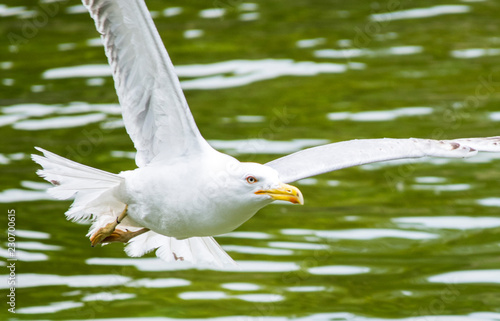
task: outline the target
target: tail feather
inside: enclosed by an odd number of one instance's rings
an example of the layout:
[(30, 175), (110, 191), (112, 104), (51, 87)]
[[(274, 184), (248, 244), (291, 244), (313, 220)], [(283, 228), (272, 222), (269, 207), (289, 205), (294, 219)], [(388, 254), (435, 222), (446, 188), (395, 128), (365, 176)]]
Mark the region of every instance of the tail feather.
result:
[(115, 190), (125, 179), (117, 175), (74, 162), (38, 147), (36, 149), (43, 153), (43, 156), (39, 155), (32, 155), (32, 159), (44, 168), (39, 170), (36, 173), (55, 186), (48, 189), (48, 193), (52, 196), (58, 199), (68, 199), (74, 197), (74, 201), (71, 207), (66, 213), (67, 218), (74, 221), (86, 221), (94, 216), (107, 215), (118, 215), (125, 205), (117, 199), (114, 194)]
[(115, 186), (123, 181), (123, 178), (117, 175), (81, 164), (72, 161), (50, 152), (38, 147), (35, 148), (44, 154), (44, 156), (36, 155), (32, 155), (32, 159), (44, 168), (36, 173), (56, 186), (51, 190), (51, 194), (58, 199), (67, 199), (73, 196), (77, 191), (89, 189), (90, 190), (107, 189)]

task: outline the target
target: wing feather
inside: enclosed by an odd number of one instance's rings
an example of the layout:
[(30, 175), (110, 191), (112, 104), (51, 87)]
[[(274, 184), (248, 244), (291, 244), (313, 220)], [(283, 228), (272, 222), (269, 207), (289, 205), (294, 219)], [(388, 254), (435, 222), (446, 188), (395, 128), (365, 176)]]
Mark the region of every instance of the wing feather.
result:
[(116, 89), (122, 110), (125, 126), (137, 150), (136, 162), (138, 166), (144, 166), (159, 154), (163, 152), (173, 157), (197, 151), (208, 145), (199, 132), (188, 106), (172, 63), (156, 29), (150, 14), (143, 0), (83, 0), (83, 3), (89, 11), (103, 40), (106, 55), (111, 66)]
[(417, 158), (429, 156), (458, 158), (474, 156), (479, 151), (500, 152), (500, 136), (484, 138), (471, 138), (452, 140), (411, 139), (374, 139), (354, 140), (329, 144), (310, 148), (279, 158), (266, 164), (279, 172), (281, 180), (286, 184), (304, 178), (349, 167), (376, 162), (407, 158)]

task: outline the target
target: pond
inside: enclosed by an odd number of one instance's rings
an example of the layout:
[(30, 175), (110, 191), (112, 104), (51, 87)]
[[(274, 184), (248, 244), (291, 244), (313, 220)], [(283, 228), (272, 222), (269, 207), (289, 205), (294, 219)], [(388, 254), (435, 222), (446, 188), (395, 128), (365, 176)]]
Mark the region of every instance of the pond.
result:
[[(37, 165), (29, 159), (36, 145), (79, 162), (114, 173), (135, 168), (133, 145), (123, 126), (120, 109), (101, 42), (87, 11), (78, 1), (1, 0), (0, 8), (1, 23), (0, 80), (0, 194), (3, 240), (0, 252), (3, 257), (0, 288), (8, 296), (10, 266), (15, 265), (15, 315), (6, 303), (0, 311), (1, 320), (230, 320), (377, 321), (382, 320), (429, 321), (500, 321), (500, 155), (484, 153), (469, 159), (425, 159), (378, 163), (341, 170), (296, 182), (305, 197), (305, 206), (270, 205), (235, 231), (215, 238), (238, 263), (239, 268), (195, 267), (184, 263), (168, 264), (150, 254), (138, 259), (125, 256), (122, 243), (93, 248), (85, 236), (89, 226), (65, 221), (64, 213), (72, 202), (53, 200), (44, 192), (48, 184), (36, 175)], [(202, 134), (214, 147), (243, 161), (265, 162), (286, 154), (323, 143), (363, 138), (449, 138), (500, 135), (500, 21), (500, 3), (492, 0), (384, 1), (297, 0), (245, 2), (241, 0), (179, 1), (149, 0), (148, 5), (179, 76), (193, 114)], [(15, 231), (16, 261), (9, 261), (9, 224)]]

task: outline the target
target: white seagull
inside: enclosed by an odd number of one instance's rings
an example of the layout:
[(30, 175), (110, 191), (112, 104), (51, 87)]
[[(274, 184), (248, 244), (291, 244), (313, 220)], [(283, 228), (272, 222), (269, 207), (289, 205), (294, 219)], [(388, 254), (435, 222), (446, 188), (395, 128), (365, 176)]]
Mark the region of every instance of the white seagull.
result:
[(56, 199), (74, 198), (74, 202), (65, 215), (72, 221), (93, 221), (88, 234), (93, 245), (120, 242), (129, 243), (125, 249), (128, 256), (137, 257), (156, 249), (156, 255), (167, 261), (181, 260), (222, 265), (235, 263), (212, 237), (232, 231), (249, 219), (260, 209), (278, 199), (303, 205), (303, 196), (297, 187), (286, 184), (308, 177), (352, 166), (389, 160), (430, 156), (443, 157), (470, 157), (481, 151), (500, 152), (500, 137), (460, 139), (441, 141), (425, 139), (369, 139), (340, 142), (306, 149), (264, 164), (243, 162), (213, 149), (201, 135), (192, 116), (170, 59), (143, 0), (83, 0), (100, 33), (112, 71), (126, 129), (137, 149), (136, 162), (138, 168), (114, 174), (74, 162), (37, 147), (43, 155), (32, 155), (33, 160), (44, 168), (37, 173), (55, 186), (48, 190)]

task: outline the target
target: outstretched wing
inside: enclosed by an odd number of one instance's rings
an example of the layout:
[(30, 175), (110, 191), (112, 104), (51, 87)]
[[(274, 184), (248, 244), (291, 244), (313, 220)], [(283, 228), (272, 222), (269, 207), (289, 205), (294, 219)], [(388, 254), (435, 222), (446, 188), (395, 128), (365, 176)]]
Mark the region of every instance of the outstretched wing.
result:
[(383, 161), (407, 158), (418, 158), (427, 156), (459, 158), (473, 156), (479, 151), (500, 152), (500, 136), (495, 137), (459, 139), (440, 141), (436, 140), (411, 138), (407, 139), (375, 139), (355, 140), (329, 144), (306, 149), (277, 159), (266, 164), (279, 172), (282, 182), (289, 183), (304, 178), (344, 168), (365, 164)]
[(150, 14), (143, 0), (83, 0), (83, 4), (89, 10), (103, 41), (107, 57), (112, 69), (116, 89), (121, 106), (125, 127), (137, 150), (136, 162), (138, 166), (144, 166), (160, 153), (164, 152), (172, 157), (189, 153), (208, 145), (199, 132), (182, 91), (172, 63), (156, 29)]

